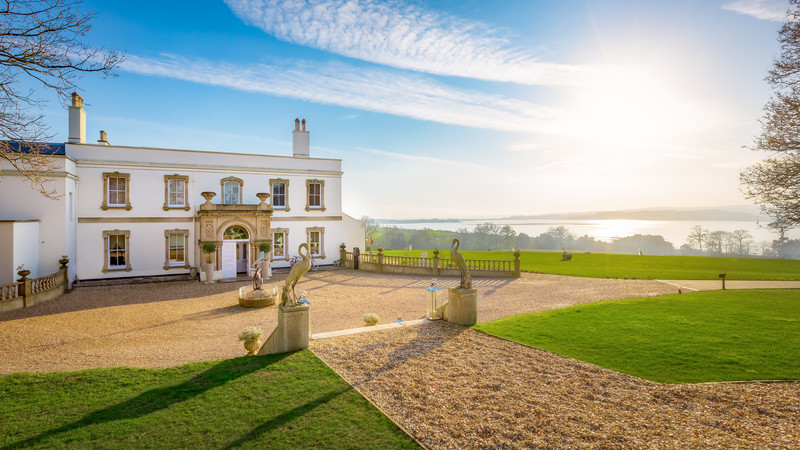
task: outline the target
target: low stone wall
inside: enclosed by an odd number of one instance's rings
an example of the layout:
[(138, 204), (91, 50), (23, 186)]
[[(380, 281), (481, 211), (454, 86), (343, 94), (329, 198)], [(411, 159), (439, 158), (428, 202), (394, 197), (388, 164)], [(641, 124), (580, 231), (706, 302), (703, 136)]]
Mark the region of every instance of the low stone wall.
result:
[[(379, 248), (377, 254), (367, 253), (359, 255), (359, 265), (358, 270), (383, 273), (393, 273), (426, 276), (460, 276), (460, 271), (450, 259), (438, 257), (438, 251), (434, 251), (434, 257), (387, 256), (383, 254), (383, 250)], [(474, 277), (520, 277), (520, 269), (519, 252), (513, 252), (514, 260), (466, 260), (470, 273)], [(349, 268), (354, 268), (354, 258), (352, 252), (347, 252), (344, 246), (340, 246), (340, 265)]]
[(0, 286), (0, 312), (8, 311), (31, 306), (41, 303), (47, 302), (58, 298), (68, 290), (68, 270), (65, 265), (56, 273), (47, 276), (35, 279), (31, 279), (23, 277), (16, 283)]

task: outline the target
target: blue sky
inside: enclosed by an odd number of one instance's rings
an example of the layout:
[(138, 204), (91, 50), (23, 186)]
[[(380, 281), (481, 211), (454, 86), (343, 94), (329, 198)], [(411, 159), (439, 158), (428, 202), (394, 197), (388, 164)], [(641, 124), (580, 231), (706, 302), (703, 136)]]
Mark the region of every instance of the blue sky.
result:
[[(748, 203), (739, 192), (738, 173), (764, 155), (743, 148), (759, 130), (757, 121), (770, 92), (763, 79), (779, 49), (776, 37), (787, 4), (773, 0), (573, 1), (509, 1), (451, 0), (429, 1), (266, 0), (109, 2), (85, 0), (84, 5), (97, 13), (90, 43), (125, 51), (128, 56), (115, 78), (85, 77), (79, 82), (87, 111), (87, 133), (93, 142), (101, 129), (108, 132), (111, 144), (289, 155), (294, 117), (307, 118), (311, 134), (312, 156), (343, 159), (343, 208), (349, 215), (385, 218), (485, 217), (556, 212), (674, 206), (710, 206)], [(51, 101), (44, 110), (56, 142), (66, 140), (66, 112), (58, 101)]]

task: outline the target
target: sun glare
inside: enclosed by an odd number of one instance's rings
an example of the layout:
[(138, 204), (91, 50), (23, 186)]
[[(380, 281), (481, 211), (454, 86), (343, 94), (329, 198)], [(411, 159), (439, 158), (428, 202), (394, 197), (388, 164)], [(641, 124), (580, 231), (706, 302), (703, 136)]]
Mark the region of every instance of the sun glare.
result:
[(599, 80), (596, 85), (581, 93), (575, 103), (576, 130), (580, 137), (602, 147), (624, 150), (662, 143), (668, 139), (691, 133), (711, 118), (701, 113), (700, 108), (691, 101), (685, 98), (666, 80), (660, 79), (640, 70), (633, 70), (624, 74), (615, 74)]

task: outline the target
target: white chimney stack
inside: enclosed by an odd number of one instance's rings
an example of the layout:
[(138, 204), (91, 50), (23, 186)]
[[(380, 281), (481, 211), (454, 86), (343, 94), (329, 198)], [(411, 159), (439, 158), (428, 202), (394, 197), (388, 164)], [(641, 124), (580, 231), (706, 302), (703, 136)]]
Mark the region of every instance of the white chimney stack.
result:
[(69, 108), (69, 126), (68, 143), (86, 143), (86, 113), (83, 107), (83, 98), (76, 92), (72, 92), (72, 104)]
[(293, 132), (293, 156), (297, 158), (310, 158), (310, 142), (309, 133), (306, 129), (306, 121), (304, 118), (301, 123), (300, 119), (295, 119), (295, 128)]

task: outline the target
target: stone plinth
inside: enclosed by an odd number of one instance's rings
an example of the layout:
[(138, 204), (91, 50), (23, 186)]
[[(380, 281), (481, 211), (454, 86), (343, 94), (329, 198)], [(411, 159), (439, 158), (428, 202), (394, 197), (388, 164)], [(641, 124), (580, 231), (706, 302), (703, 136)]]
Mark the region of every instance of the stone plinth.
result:
[(448, 290), (448, 301), (444, 310), (444, 319), (449, 322), (464, 326), (470, 326), (477, 323), (477, 289), (472, 289), (452, 288)]
[(283, 307), (282, 305), (278, 307), (278, 325), (258, 352), (259, 355), (263, 355), (289, 352), (307, 348), (309, 343), (310, 329), (310, 307), (306, 305), (289, 307)]

